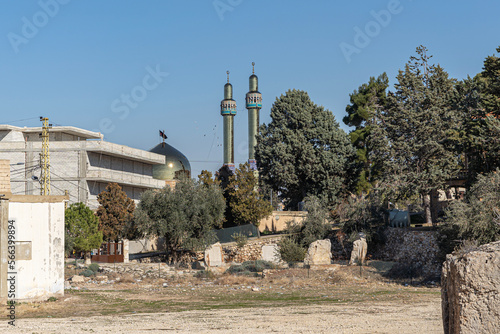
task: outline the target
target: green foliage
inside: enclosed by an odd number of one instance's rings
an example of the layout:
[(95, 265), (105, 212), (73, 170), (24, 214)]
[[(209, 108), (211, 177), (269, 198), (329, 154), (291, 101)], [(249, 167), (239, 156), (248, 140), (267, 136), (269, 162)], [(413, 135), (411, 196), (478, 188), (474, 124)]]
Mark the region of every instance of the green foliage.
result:
[[(456, 85), (459, 95), (457, 103), (462, 114), (463, 127), (460, 139), (464, 156), (467, 155), (467, 166), (469, 174), (469, 182), (474, 182), (477, 174), (490, 172), (500, 166), (500, 58), (493, 56), (488, 56), (484, 63), (483, 71), (477, 75), (472, 79), (469, 77)], [(496, 52), (500, 52), (499, 47)]]
[(287, 228), (287, 233), (292, 234), (299, 245), (307, 249), (311, 243), (315, 241), (324, 239), (331, 230), (331, 226), (328, 222), (328, 212), (324, 203), (319, 198), (312, 196), (310, 196), (305, 199), (305, 208), (307, 211), (307, 215), (302, 224), (288, 225)]
[(338, 201), (348, 190), (356, 153), (347, 134), (340, 129), (331, 112), (313, 103), (306, 92), (298, 90), (290, 90), (276, 99), (271, 110), (271, 122), (261, 126), (257, 137), (256, 156), (262, 181), (270, 186), (280, 197), (288, 208), (296, 209), (299, 202), (309, 195), (317, 196), (329, 205)]
[(454, 102), (456, 98), (455, 80), (448, 78), (448, 74), (439, 66), (428, 64), (429, 58), (426, 54), (426, 47), (417, 47), (417, 57), (411, 57), (404, 70), (399, 71), (395, 91), (388, 94), (386, 106), (383, 110), (378, 110), (371, 124), (370, 142), (373, 147), (370, 152), (370, 158), (375, 164), (380, 165), (383, 172), (382, 179), (378, 186), (392, 200), (405, 199), (419, 194), (424, 200), (424, 206), (427, 223), (435, 223), (437, 217), (431, 216), (430, 201), (431, 191), (440, 189), (458, 172), (458, 135), (460, 127), (460, 118)]
[(215, 278), (215, 274), (212, 271), (208, 270), (201, 270), (197, 272), (192, 276), (199, 279), (213, 279)]
[(51, 297), (46, 301), (50, 302), (54, 302), (58, 300), (57, 298), (52, 296), (53, 297)]
[(124, 232), (127, 222), (132, 220), (135, 207), (134, 200), (130, 199), (117, 183), (109, 183), (104, 191), (103, 191), (98, 195), (97, 199), (100, 205), (97, 210), (96, 214), (99, 218), (99, 227), (103, 234), (105, 240), (113, 241), (117, 241), (122, 238), (125, 237)]
[(385, 242), (384, 231), (386, 227), (386, 214), (382, 204), (376, 193), (371, 193), (370, 196), (359, 198), (349, 198), (338, 210), (342, 227), (342, 232), (348, 237), (351, 242), (355, 241), (358, 237), (358, 233), (364, 233), (370, 249), (375, 248)]
[(82, 203), (73, 203), (65, 210), (65, 228), (66, 232), (65, 237), (68, 243), (65, 246), (66, 251), (70, 252), (73, 250), (87, 252), (91, 251), (92, 249), (99, 248), (103, 240), (103, 234), (98, 230), (99, 222), (98, 217), (86, 206)]
[(202, 170), (198, 177), (200, 183), (208, 187), (214, 185), (220, 185), (220, 181), (215, 177), (213, 176), (211, 172), (206, 170)]
[(465, 201), (452, 201), (446, 211), (446, 222), (439, 230), (440, 235), (439, 240), (440, 247), (443, 254), (450, 253), (466, 240), (475, 241), (479, 245), (496, 241), (500, 239), (500, 168), (495, 171), (485, 175), (479, 175), (476, 183), (467, 191)]
[(246, 261), (244, 262), (240, 265), (235, 265), (229, 266), (231, 267), (226, 270), (226, 273), (243, 275), (247, 275), (249, 273), (254, 273), (261, 272), (265, 269), (271, 269), (275, 268), (274, 264), (271, 263), (267, 261), (261, 260), (257, 260), (255, 261)]
[(80, 271), (80, 275), (84, 276), (85, 277), (95, 276), (95, 272), (89, 269), (87, 269), (85, 270), (81, 272)]
[(376, 111), (384, 108), (386, 101), (386, 90), (388, 86), (388, 79), (386, 73), (382, 73), (378, 78), (370, 77), (369, 82), (362, 85), (350, 95), (350, 104), (345, 108), (348, 115), (344, 117), (343, 121), (346, 125), (356, 127), (349, 135), (352, 143), (357, 150), (357, 161), (361, 167), (356, 184), (355, 190), (357, 194), (368, 193), (372, 187), (378, 173), (377, 166), (372, 163), (369, 158), (369, 153), (371, 145), (369, 144), (371, 128), (368, 122), (372, 120)]
[(94, 272), (94, 273), (98, 273), (98, 272), (100, 268), (98, 264), (97, 263), (93, 263), (89, 265), (88, 268), (90, 270)]
[(234, 233), (231, 237), (236, 243), (237, 247), (240, 248), (244, 247), (247, 243), (248, 241), (248, 237), (245, 235), (241, 233)]
[(288, 263), (300, 262), (304, 260), (307, 250), (301, 246), (299, 244), (293, 237), (285, 237), (280, 240), (278, 244), (279, 250), (280, 255), (282, 260)]
[(257, 189), (258, 181), (254, 171), (250, 170), (250, 164), (246, 163), (241, 165), (235, 170), (235, 174), (229, 177), (229, 183), (227, 187), (227, 192), (230, 214), (234, 224), (237, 225), (241, 225), (250, 223), (258, 227), (261, 219), (269, 216), (272, 212), (272, 208), (269, 201), (265, 200), (262, 195)]
[(172, 252), (183, 249), (190, 250), (203, 250), (217, 239), (212, 229), (222, 226), (225, 204), (221, 189), (215, 185), (206, 186), (191, 179), (186, 179), (176, 184), (175, 188), (166, 187), (160, 190), (152, 190), (144, 192), (135, 214), (135, 219), (137, 223), (137, 227), (144, 235), (164, 237), (168, 250)]

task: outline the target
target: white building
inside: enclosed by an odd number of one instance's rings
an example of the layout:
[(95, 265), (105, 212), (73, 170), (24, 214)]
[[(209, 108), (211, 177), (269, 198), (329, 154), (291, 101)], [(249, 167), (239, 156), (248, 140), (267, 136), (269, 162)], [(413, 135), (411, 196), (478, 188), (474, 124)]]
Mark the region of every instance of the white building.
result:
[[(130, 198), (138, 200), (142, 192), (148, 189), (165, 187), (165, 180), (153, 179), (153, 166), (165, 165), (166, 159), (165, 155), (150, 152), (104, 141), (103, 136), (99, 133), (68, 126), (51, 127), (49, 131), (51, 195), (65, 195), (65, 190), (69, 192), (70, 203), (83, 202), (94, 210), (98, 206), (97, 195), (106, 188), (107, 184), (112, 182), (118, 183)], [(13, 195), (39, 195), (41, 170), (40, 165), (40, 156), (42, 148), (41, 127), (19, 127), (8, 125), (0, 125), (0, 159), (9, 159), (11, 164), (11, 186)]]

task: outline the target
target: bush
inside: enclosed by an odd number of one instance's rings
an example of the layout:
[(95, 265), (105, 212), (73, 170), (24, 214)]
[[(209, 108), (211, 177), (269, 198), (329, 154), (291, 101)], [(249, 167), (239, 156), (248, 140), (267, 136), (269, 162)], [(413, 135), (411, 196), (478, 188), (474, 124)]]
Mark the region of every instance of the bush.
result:
[(82, 275), (85, 277), (88, 277), (96, 275), (95, 274), (95, 272), (89, 269), (87, 269), (83, 271), (79, 274)]
[(272, 269), (276, 267), (273, 264), (267, 261), (259, 260), (254, 261), (246, 261), (239, 265), (233, 265), (227, 269), (226, 273), (243, 275), (250, 276), (254, 273), (261, 272), (265, 269)]
[(88, 269), (92, 271), (96, 274), (99, 270), (100, 268), (98, 264), (96, 263), (91, 263), (93, 264), (89, 265)]
[(284, 237), (286, 238), (282, 238), (278, 244), (279, 248), (279, 252), (282, 260), (288, 263), (296, 262), (300, 262), (304, 260), (306, 253), (306, 249), (300, 246), (296, 241), (289, 237)]
[(372, 194), (368, 197), (357, 199), (349, 198), (347, 202), (342, 205), (338, 213), (340, 217), (343, 233), (348, 236), (349, 241), (353, 242), (358, 238), (358, 234), (362, 232), (366, 235), (366, 239), (368, 244), (368, 249), (375, 249), (380, 245), (385, 244), (385, 236), (384, 231), (386, 227), (386, 220), (385, 211), (382, 204), (375, 194)]
[(475, 184), (466, 192), (466, 196), (464, 201), (453, 201), (445, 211), (445, 223), (439, 230), (439, 236), (438, 238), (442, 256), (450, 253), (466, 241), (474, 242), (480, 245), (496, 241), (500, 239), (500, 169), (495, 170), (497, 171), (484, 175), (479, 175)]
[(214, 279), (215, 277), (214, 273), (209, 270), (201, 270), (199, 271), (193, 275), (195, 278), (202, 279)]
[(242, 233), (234, 233), (231, 237), (236, 243), (237, 247), (240, 248), (244, 247), (247, 243), (248, 241), (248, 237)]

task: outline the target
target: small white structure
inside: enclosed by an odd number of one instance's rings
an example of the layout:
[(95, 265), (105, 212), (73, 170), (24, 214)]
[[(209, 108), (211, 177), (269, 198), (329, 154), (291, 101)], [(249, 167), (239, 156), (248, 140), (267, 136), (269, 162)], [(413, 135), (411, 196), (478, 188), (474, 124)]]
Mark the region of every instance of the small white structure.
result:
[(214, 244), (213, 244), (206, 249), (205, 252), (204, 257), (205, 263), (207, 267), (219, 267), (224, 265), (223, 253), (221, 244), (218, 242)]
[(279, 253), (279, 248), (277, 244), (270, 244), (262, 246), (262, 260), (272, 262), (270, 263), (278, 264), (282, 261), (281, 260)]
[(67, 196), (12, 195), (4, 180), (10, 175), (3, 173), (5, 167), (9, 168), (9, 160), (0, 160), (0, 227), (0, 300), (15, 300), (30, 301), (45, 300), (51, 297), (64, 296), (64, 202), (68, 200)]

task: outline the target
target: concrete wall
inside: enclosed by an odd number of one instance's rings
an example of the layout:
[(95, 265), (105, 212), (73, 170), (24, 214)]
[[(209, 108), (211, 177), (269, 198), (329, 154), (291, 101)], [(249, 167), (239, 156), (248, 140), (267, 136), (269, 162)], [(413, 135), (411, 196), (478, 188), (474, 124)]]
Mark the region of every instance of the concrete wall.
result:
[(307, 212), (303, 211), (273, 211), (272, 215), (260, 221), (259, 229), (261, 232), (266, 231), (276, 232), (283, 231), (287, 226), (288, 221), (292, 224), (301, 224), (307, 216)]
[[(64, 200), (62, 196), (11, 196), (11, 201), (2, 201), (3, 207), (8, 202), (8, 209), (2, 211), (0, 235), (1, 241), (1, 258), (2, 265), (0, 272), (0, 281), (2, 281), (0, 293), (0, 299), (5, 300), (7, 296), (6, 283), (7, 277), (15, 276), (15, 300), (29, 301), (44, 300), (53, 297), (64, 296)], [(8, 224), (13, 224), (15, 228), (15, 268), (7, 267), (7, 229)]]

